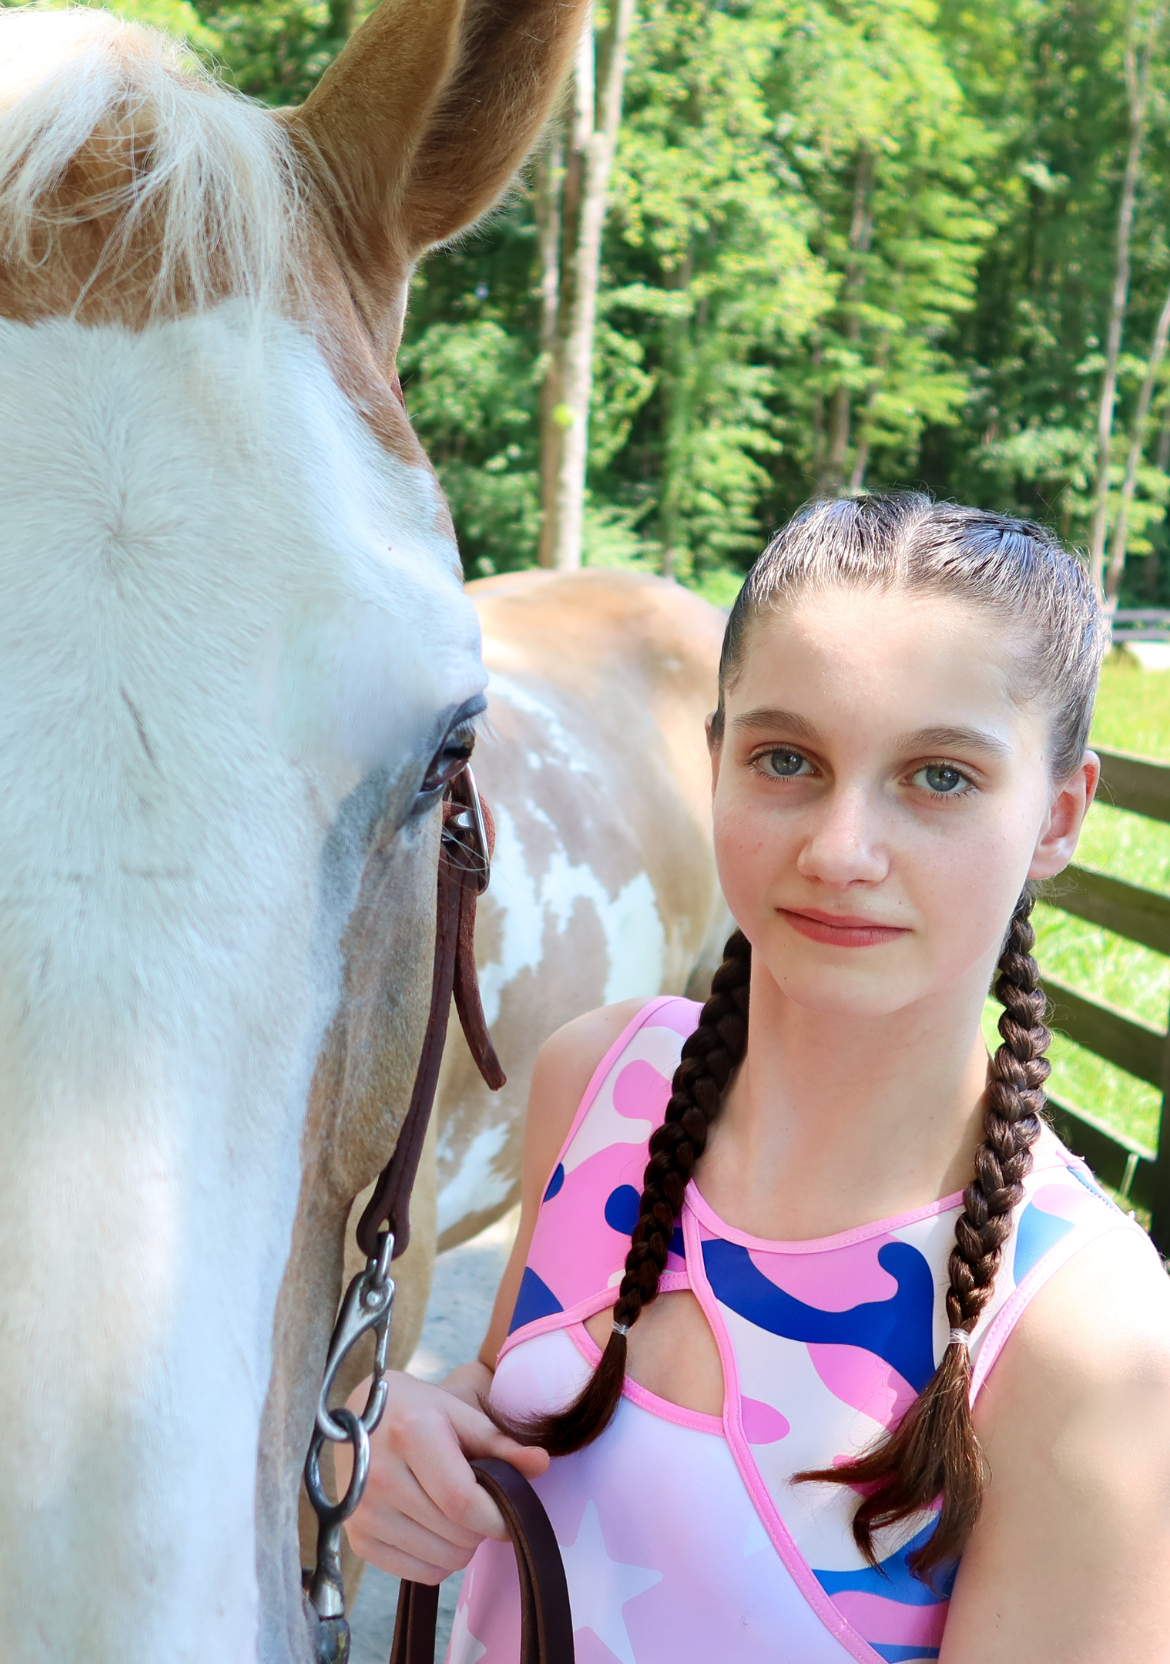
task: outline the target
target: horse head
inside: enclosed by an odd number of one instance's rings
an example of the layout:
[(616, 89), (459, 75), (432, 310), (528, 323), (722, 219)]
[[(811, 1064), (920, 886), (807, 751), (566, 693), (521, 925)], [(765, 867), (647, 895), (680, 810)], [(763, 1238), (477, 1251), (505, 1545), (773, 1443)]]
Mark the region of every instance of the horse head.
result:
[(0, 417), (6, 437), (0, 523), (0, 1400), (0, 1553), (8, 1567), (0, 1621), (13, 1664), (238, 1664), (309, 1656), (297, 1573), (296, 1486), (336, 1292), (345, 1212), (387, 1157), (408, 1098), (429, 1002), (440, 796), (469, 750), (485, 679), (447, 508), (402, 405), (393, 366), (414, 262), (493, 204), (535, 138), (572, 51), (582, 6), (554, 0), (384, 0), (300, 110), (268, 112), (232, 95), (165, 39), (97, 12), (0, 11)]

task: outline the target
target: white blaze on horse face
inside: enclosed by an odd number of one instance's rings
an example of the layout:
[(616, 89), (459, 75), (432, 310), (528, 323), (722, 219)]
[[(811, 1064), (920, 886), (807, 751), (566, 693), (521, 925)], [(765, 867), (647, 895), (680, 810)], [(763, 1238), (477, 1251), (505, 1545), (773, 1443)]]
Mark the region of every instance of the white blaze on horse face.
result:
[(0, 1463), (0, 1558), (21, 1570), (0, 1595), (7, 1658), (56, 1664), (242, 1664), (256, 1657), (254, 1493), (259, 1420), (269, 1374), (273, 1313), (299, 1187), (299, 1141), (311, 1072), (339, 987), (338, 937), (358, 875), (325, 872), (328, 835), (361, 778), (414, 779), (448, 716), (483, 687), (477, 630), (432, 474), (377, 447), (302, 334), (278, 319), (246, 327), (234, 305), (136, 333), (53, 320), (29, 326), (0, 321), (0, 428), (6, 439), (0, 510), (0, 1265), (0, 1398), (6, 1427)]

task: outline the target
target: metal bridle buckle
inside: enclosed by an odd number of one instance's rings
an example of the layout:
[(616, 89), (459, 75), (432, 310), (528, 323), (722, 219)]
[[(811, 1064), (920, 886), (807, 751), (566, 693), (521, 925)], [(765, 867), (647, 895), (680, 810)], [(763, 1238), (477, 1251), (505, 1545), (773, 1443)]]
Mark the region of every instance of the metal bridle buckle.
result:
[[(394, 1246), (394, 1235), (387, 1230), (380, 1235), (377, 1254), (369, 1259), (365, 1269), (352, 1279), (341, 1306), (331, 1340), (317, 1405), (314, 1433), (304, 1471), (305, 1487), (319, 1522), (316, 1561), (307, 1596), (326, 1630), (320, 1655), (342, 1664), (348, 1658), (349, 1638), (345, 1617), (340, 1555), (341, 1527), (360, 1503), (369, 1473), (369, 1438), (378, 1425), (385, 1407), (387, 1388), (384, 1375), (395, 1286), (388, 1273)], [(360, 1417), (346, 1407), (330, 1411), (328, 1400), (343, 1362), (359, 1339), (371, 1330), (375, 1336), (374, 1367), (366, 1402)], [(353, 1452), (353, 1473), (345, 1495), (335, 1503), (328, 1498), (321, 1481), (320, 1460), (325, 1441), (351, 1444)]]

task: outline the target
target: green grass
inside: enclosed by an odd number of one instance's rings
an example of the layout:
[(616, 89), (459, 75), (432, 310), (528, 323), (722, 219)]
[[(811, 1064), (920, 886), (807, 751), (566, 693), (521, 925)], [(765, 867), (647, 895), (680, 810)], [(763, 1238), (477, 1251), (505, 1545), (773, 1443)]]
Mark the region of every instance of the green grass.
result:
[[(1097, 997), (1164, 1031), (1170, 1002), (1170, 960), (1041, 903), (1036, 912), (1038, 955), (1042, 970), (1092, 997)], [(1052, 1048), (1052, 1095), (1091, 1112), (1150, 1147), (1156, 1148), (1161, 1101), (1159, 1092), (1057, 1036)], [(1124, 750), (1170, 762), (1170, 672), (1147, 672), (1114, 658), (1103, 672), (1092, 739), (1102, 747)], [(1170, 895), (1170, 827), (1099, 803), (1090, 810), (1076, 858), (1078, 863)]]

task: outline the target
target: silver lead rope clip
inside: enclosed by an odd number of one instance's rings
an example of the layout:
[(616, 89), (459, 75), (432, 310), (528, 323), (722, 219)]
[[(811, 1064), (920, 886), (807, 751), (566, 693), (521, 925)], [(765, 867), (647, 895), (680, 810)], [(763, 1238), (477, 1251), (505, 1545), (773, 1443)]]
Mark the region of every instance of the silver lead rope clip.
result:
[[(341, 1578), (340, 1545), (342, 1523), (353, 1513), (364, 1491), (369, 1469), (369, 1437), (381, 1419), (388, 1389), (384, 1377), (395, 1284), (388, 1274), (395, 1237), (388, 1230), (379, 1237), (378, 1252), (353, 1279), (342, 1303), (331, 1341), (316, 1413), (316, 1426), (305, 1468), (305, 1486), (318, 1520), (317, 1560), (306, 1594), (322, 1625), (316, 1651), (321, 1664), (345, 1664), (350, 1649)], [(360, 1417), (346, 1407), (330, 1410), (328, 1399), (343, 1361), (357, 1342), (371, 1330), (374, 1336), (374, 1364), (366, 1405)], [(352, 1477), (345, 1495), (334, 1504), (323, 1488), (320, 1465), (324, 1442), (351, 1444), (353, 1453)]]

